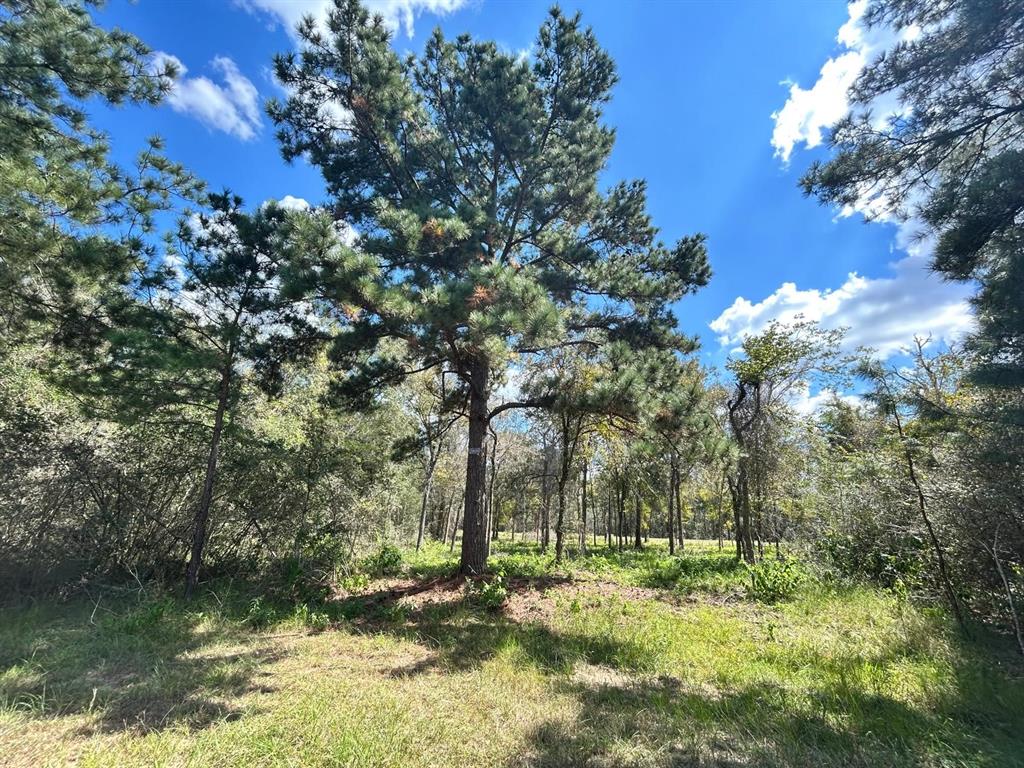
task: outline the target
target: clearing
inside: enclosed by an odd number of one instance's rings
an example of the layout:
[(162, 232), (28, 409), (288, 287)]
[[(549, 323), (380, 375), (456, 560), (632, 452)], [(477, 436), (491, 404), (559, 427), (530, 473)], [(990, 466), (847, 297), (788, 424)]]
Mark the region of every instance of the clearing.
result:
[(192, 605), (150, 589), (4, 609), (0, 629), (0, 764), (6, 765), (438, 766), (1020, 766), (1024, 757), (1024, 678), (1007, 641), (986, 636), (964, 643), (944, 616), (871, 588), (812, 582), (794, 600), (767, 606), (746, 596), (746, 570), (712, 543), (688, 542), (686, 555), (672, 559), (657, 541), (643, 552), (598, 550), (556, 569), (529, 544), (501, 542), (493, 562), (505, 572), (503, 602), (500, 588), (467, 590), (464, 582), (450, 577), (455, 559), (442, 545), (406, 555), (400, 574), (349, 583), (353, 591), (314, 605), (255, 600), (252, 588), (219, 582)]

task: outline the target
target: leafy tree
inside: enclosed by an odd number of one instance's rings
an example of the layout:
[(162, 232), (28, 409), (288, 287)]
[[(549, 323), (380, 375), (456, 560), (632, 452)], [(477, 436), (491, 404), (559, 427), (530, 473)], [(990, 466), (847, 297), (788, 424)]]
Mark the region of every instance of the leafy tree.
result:
[(801, 321), (788, 327), (774, 320), (763, 332), (744, 338), (741, 357), (729, 360), (726, 367), (735, 375), (735, 389), (727, 404), (728, 419), (731, 433), (739, 449), (734, 472), (729, 479), (735, 518), (738, 555), (751, 563), (755, 558), (752, 524), (755, 509), (752, 501), (771, 469), (770, 463), (776, 455), (778, 428), (788, 418), (790, 401), (813, 382), (820, 384), (842, 374), (846, 362), (840, 354), (839, 347), (844, 331), (824, 329), (811, 321)]
[(665, 387), (658, 403), (652, 408), (648, 430), (648, 440), (657, 445), (668, 454), (669, 473), (667, 483), (667, 530), (670, 554), (674, 554), (677, 536), (681, 547), (686, 546), (682, 520), (681, 486), (684, 478), (697, 462), (716, 463), (724, 457), (727, 447), (724, 434), (714, 418), (701, 371), (692, 364), (681, 370), (673, 386)]
[(445, 376), (425, 372), (409, 377), (409, 407), (417, 424), (417, 434), (403, 443), (396, 446), (396, 457), (415, 452), (419, 455), (423, 471), (423, 486), (420, 516), (415, 550), (420, 551), (426, 529), (428, 511), (435, 472), (443, 451), (446, 438), (461, 417), (458, 413), (452, 414), (452, 409), (450, 388), (446, 386)]
[(324, 34), (310, 18), (298, 27), (303, 50), (277, 57), (276, 74), (292, 95), (269, 106), (286, 159), (305, 156), (323, 172), (336, 214), (359, 231), (358, 250), (344, 249), (325, 264), (303, 263), (309, 287), (333, 301), (349, 318), (335, 340), (333, 353), (339, 365), (353, 368), (346, 392), (367, 402), (381, 385), (403, 378), (412, 370), (443, 366), (462, 381), (469, 427), (461, 571), (479, 574), (485, 567), (487, 546), (482, 502), (485, 484), (484, 445), (490, 420), (510, 408), (547, 406), (554, 393), (491, 407), (493, 388), (508, 369), (546, 351), (618, 342), (631, 348), (691, 349), (692, 341), (679, 334), (669, 305), (710, 278), (702, 236), (694, 236), (665, 247), (646, 213), (645, 184), (637, 180), (600, 192), (596, 181), (610, 154), (615, 133), (602, 122), (603, 108), (617, 79), (613, 62), (578, 18), (553, 10), (539, 33), (531, 62), (464, 35), (450, 41), (435, 31), (421, 57), (401, 60), (390, 47), (390, 34), (382, 18), (370, 16), (355, 0), (336, 0)]
[(156, 248), (147, 236), (154, 231), (156, 214), (172, 205), (176, 195), (193, 196), (199, 186), (181, 167), (162, 157), (160, 141), (152, 139), (131, 170), (121, 169), (109, 160), (107, 138), (89, 125), (85, 109), (88, 99), (99, 99), (109, 104), (158, 103), (170, 85), (173, 67), (151, 68), (147, 48), (138, 38), (118, 30), (106, 31), (94, 24), (84, 4), (72, 0), (9, 0), (0, 9), (0, 320), (3, 326), (0, 342), (7, 348), (39, 333), (65, 340), (88, 339), (90, 314), (111, 294), (118, 294), (153, 257)]
[(914, 439), (908, 427), (908, 410), (913, 408), (915, 400), (914, 387), (899, 372), (875, 362), (865, 362), (859, 369), (860, 374), (873, 384), (873, 388), (868, 397), (891, 424), (906, 469), (907, 477), (912, 486), (916, 506), (934, 552), (939, 576), (948, 602), (962, 630), (966, 630), (965, 616), (951, 578), (946, 553), (929, 513), (929, 509), (920, 468), (920, 457), (916, 454), (921, 448), (921, 441)]

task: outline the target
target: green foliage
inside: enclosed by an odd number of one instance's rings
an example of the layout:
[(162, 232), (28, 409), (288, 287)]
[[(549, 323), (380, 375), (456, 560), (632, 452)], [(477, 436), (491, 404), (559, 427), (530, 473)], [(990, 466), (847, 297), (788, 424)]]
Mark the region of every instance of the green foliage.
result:
[(534, 579), (543, 577), (550, 574), (552, 570), (552, 560), (550, 556), (528, 551), (519, 551), (508, 553), (502, 553), (498, 559), (498, 572), (510, 577), (526, 579)]
[[(835, 153), (829, 161), (814, 163), (801, 181), (804, 191), (827, 203), (870, 211), (876, 216), (918, 217), (937, 238), (932, 267), (948, 278), (979, 285), (974, 301), (980, 328), (971, 343), (979, 355), (974, 378), (985, 386), (1018, 391), (1024, 381), (1024, 320), (1019, 299), (1024, 279), (1021, 267), (1024, 250), (1020, 215), (1024, 207), (1024, 141), (1019, 130), (1024, 40), (1018, 20), (1024, 16), (1021, 0), (946, 0), (872, 0), (864, 16), (871, 26), (898, 26), (922, 31), (864, 67), (851, 89), (850, 113), (833, 126), (828, 139)], [(880, 122), (874, 108), (880, 96), (895, 100), (893, 116)]]
[(286, 556), (275, 561), (272, 565), (268, 580), (270, 587), (269, 591), (278, 599), (293, 601), (322, 601), (330, 594), (330, 571), (326, 572), (317, 566), (315, 562), (302, 557)]
[(466, 580), (466, 596), (470, 602), (489, 610), (499, 610), (506, 602), (510, 593), (507, 586), (504, 573), (498, 571), (485, 578)]
[(136, 635), (159, 632), (166, 619), (177, 607), (175, 603), (168, 598), (162, 597), (142, 602), (136, 607), (123, 614), (114, 616), (108, 619), (109, 624), (118, 631), (131, 635)]
[(372, 576), (391, 576), (396, 575), (401, 571), (403, 563), (403, 552), (391, 542), (382, 542), (376, 551), (364, 558), (362, 565), (364, 570)]
[(368, 587), (370, 582), (369, 577), (365, 573), (357, 571), (346, 575), (341, 578), (340, 583), (341, 588), (350, 594), (357, 594), (364, 591)]
[(11, 343), (43, 336), (78, 348), (91, 342), (94, 316), (132, 280), (137, 270), (145, 270), (153, 257), (156, 214), (171, 208), (179, 196), (193, 197), (200, 186), (183, 168), (162, 157), (160, 140), (152, 139), (129, 170), (112, 163), (106, 137), (89, 125), (86, 104), (93, 97), (111, 104), (157, 104), (170, 87), (174, 69), (149, 60), (149, 50), (140, 40), (121, 30), (106, 31), (95, 24), (83, 3), (76, 0), (13, 0), (0, 7), (0, 231), (0, 317), (5, 331), (0, 336), (0, 354), (6, 354)]
[(278, 618), (278, 612), (268, 605), (262, 597), (258, 596), (251, 599), (248, 605), (244, 618), (244, 623), (254, 629), (262, 629), (274, 623)]
[(844, 534), (833, 532), (825, 534), (816, 545), (825, 565), (834, 569), (841, 575), (854, 578), (866, 578), (883, 587), (894, 589), (904, 589), (919, 584), (928, 566), (928, 555), (925, 542), (917, 536), (907, 536), (899, 538), (887, 537), (880, 531), (866, 531), (862, 534)]
[(780, 557), (767, 557), (752, 565), (747, 566), (750, 578), (748, 593), (751, 598), (762, 602), (773, 603), (793, 599), (809, 579), (809, 575), (805, 567), (797, 558), (784, 555)]
[(697, 555), (683, 555), (655, 560), (640, 579), (640, 585), (669, 589), (684, 589), (688, 590), (700, 587), (709, 587), (713, 589), (715, 585), (734, 585), (743, 571), (743, 566), (733, 554), (704, 553)]
[(312, 607), (306, 603), (302, 603), (296, 606), (291, 618), (292, 623), (318, 631), (322, 631), (330, 625), (330, 616), (325, 612), (319, 611)]
[[(332, 214), (319, 216), (325, 237), (323, 246), (295, 253), (288, 290), (328, 304), (346, 321), (333, 332), (332, 359), (343, 375), (335, 391), (352, 406), (367, 409), (378, 404), (378, 391), (415, 371), (443, 368), (458, 383), (450, 404), (474, 415), (469, 457), (481, 457), (492, 393), (511, 368), (582, 345), (619, 360), (659, 357), (667, 365), (696, 344), (678, 329), (671, 305), (708, 282), (710, 274), (703, 235), (683, 237), (672, 247), (661, 241), (647, 211), (646, 187), (643, 181), (621, 182), (602, 193), (597, 183), (610, 155), (615, 134), (602, 117), (617, 77), (613, 61), (581, 19), (553, 8), (540, 29), (528, 63), (492, 43), (462, 35), (450, 41), (437, 29), (421, 54), (403, 61), (392, 47), (389, 29), (355, 0), (339, 0), (328, 12), (327, 30), (306, 20), (296, 28), (301, 50), (276, 57), (275, 73), (290, 95), (267, 105), (286, 159), (305, 158), (324, 173)], [(466, 473), (465, 568), (480, 571), (486, 559), (478, 489), (480, 466)], [(589, 406), (632, 403), (624, 394), (644, 383), (642, 360), (625, 372), (613, 362), (610, 391)], [(557, 376), (538, 376), (531, 382), (529, 402), (535, 407), (552, 407), (563, 391)], [(353, 246), (332, 228), (337, 218), (365, 234)], [(338, 107), (353, 118), (337, 122)]]

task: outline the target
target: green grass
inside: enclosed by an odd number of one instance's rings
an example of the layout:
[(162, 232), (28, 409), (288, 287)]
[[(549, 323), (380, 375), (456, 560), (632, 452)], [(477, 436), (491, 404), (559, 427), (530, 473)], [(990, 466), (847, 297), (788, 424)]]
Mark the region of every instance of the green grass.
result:
[[(373, 580), (356, 594), (316, 606), (263, 605), (254, 629), (251, 591), (220, 585), (191, 606), (157, 592), (125, 596), (5, 609), (0, 624), (0, 764), (21, 765), (399, 766), (1019, 766), (1024, 752), (1024, 684), (1021, 666), (1001, 637), (965, 645), (945, 617), (872, 589), (811, 583), (792, 601), (767, 606), (746, 597), (747, 572), (712, 544), (689, 543), (683, 558), (668, 558), (659, 543), (644, 552), (596, 552), (555, 568), (549, 558), (524, 545), (502, 542), (494, 558), (513, 591), (504, 611), (486, 610), (465, 599), (461, 582), (449, 578), (454, 559), (445, 546), (404, 554), (406, 580)], [(398, 600), (389, 588), (431, 587)]]

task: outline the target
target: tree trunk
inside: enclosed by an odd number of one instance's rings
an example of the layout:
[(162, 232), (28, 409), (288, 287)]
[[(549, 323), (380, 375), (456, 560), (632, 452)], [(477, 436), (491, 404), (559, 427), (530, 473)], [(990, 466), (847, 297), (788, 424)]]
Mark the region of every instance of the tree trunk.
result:
[(1010, 582), (1006, 576), (1000, 560), (998, 551), (999, 525), (997, 525), (992, 546), (990, 551), (996, 566), (998, 575), (1003, 585), (1006, 594), (1008, 606), (1014, 628), (1015, 636), (1020, 653), (1024, 656), (1024, 634), (1022, 634), (1021, 626)]
[[(454, 552), (455, 543), (459, 527), (460, 517), (460, 512), (456, 506), (453, 517), (453, 524), (451, 534), (450, 552)], [(465, 492), (463, 490), (462, 498), (460, 498), (459, 505), (463, 506), (463, 500), (465, 496)]]
[(190, 558), (186, 572), (185, 598), (190, 599), (194, 593), (198, 581), (206, 539), (208, 521), (215, 483), (220, 446), (233, 372), (233, 355), (229, 355), (229, 359), (222, 372), (218, 392), (218, 396), (205, 473), (203, 488), (193, 523), (193, 534)]
[(499, 507), (495, 502), (496, 461), (497, 447), (497, 433), (491, 429), (492, 443), (488, 458), (489, 462), (489, 475), (487, 483), (487, 514), (489, 529), (489, 539), (487, 547), (487, 554), (490, 555), (490, 541), (496, 541), (499, 537), (499, 521), (498, 517)]
[(668, 530), (667, 528), (670, 555), (674, 555), (675, 551), (674, 516), (674, 489), (676, 473), (676, 466), (674, 456), (670, 462), (670, 470), (668, 500)]
[(486, 522), (483, 515), (485, 484), (485, 444), (488, 422), (488, 389), (489, 368), (487, 362), (476, 362), (472, 368), (470, 375), (468, 448), (463, 521), (463, 534), (459, 572), (464, 575), (481, 575), (486, 567), (488, 541), (486, 534)]
[(563, 557), (564, 543), (564, 516), (566, 501), (565, 479), (560, 477), (557, 484), (557, 513), (555, 527), (555, 561), (560, 563)]
[(427, 519), (427, 513), (431, 490), (435, 464), (435, 459), (430, 457), (421, 504), (421, 513), (419, 522), (416, 549), (417, 553), (421, 548), (425, 531)]
[(949, 576), (943, 549), (935, 532), (926, 510), (926, 502), (923, 489), (917, 475), (916, 468), (912, 453), (907, 445), (901, 419), (897, 408), (893, 407), (892, 412), (900, 439), (908, 469), (908, 475), (915, 489), (919, 510), (935, 552), (941, 580), (948, 600), (953, 610), (959, 626), (964, 636), (969, 634), (964, 615)]
[(551, 447), (545, 442), (543, 449), (544, 461), (541, 482), (541, 525), (540, 529), (541, 551), (546, 552), (550, 543), (550, 483), (551, 461)]
[(681, 552), (685, 552), (685, 532), (684, 523), (682, 515), (681, 492), (681, 475), (677, 464), (674, 489), (677, 530), (678, 541)]
[(581, 477), (582, 494), (581, 499), (581, 521), (580, 554), (586, 553), (587, 513), (587, 494), (588, 490), (587, 485), (588, 465), (588, 461), (584, 458)]
[(613, 496), (613, 491), (609, 487), (606, 500), (605, 531), (606, 548), (611, 549), (612, 543), (612, 518)]
[(634, 493), (635, 511), (635, 526), (634, 549), (641, 550), (643, 546), (642, 535), (642, 511), (640, 495), (639, 493)]

